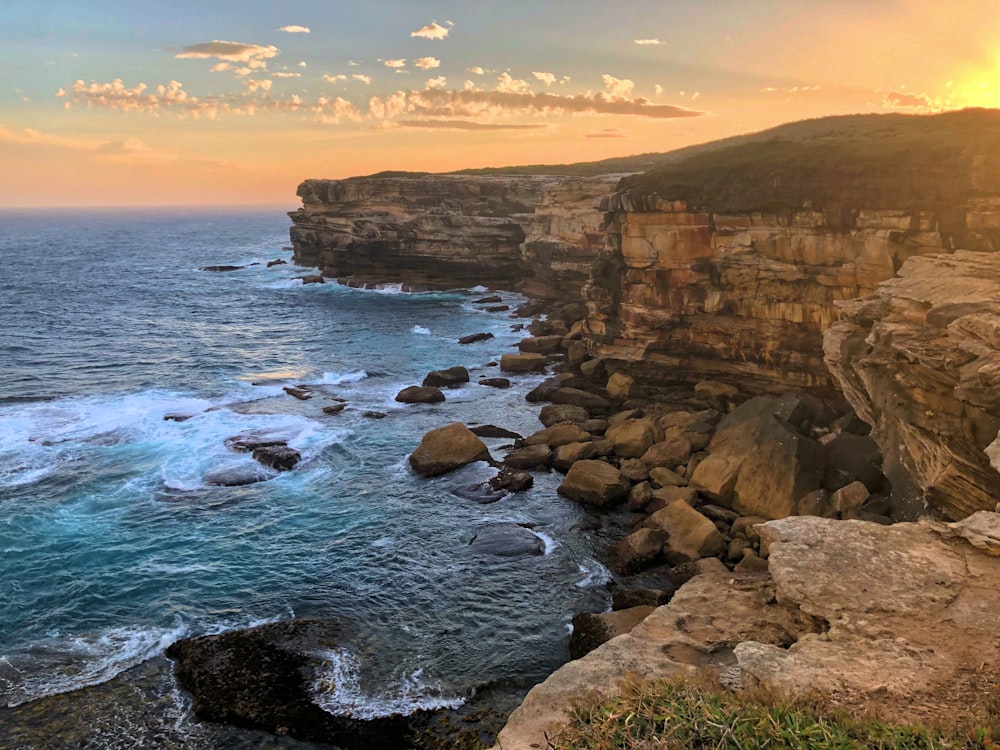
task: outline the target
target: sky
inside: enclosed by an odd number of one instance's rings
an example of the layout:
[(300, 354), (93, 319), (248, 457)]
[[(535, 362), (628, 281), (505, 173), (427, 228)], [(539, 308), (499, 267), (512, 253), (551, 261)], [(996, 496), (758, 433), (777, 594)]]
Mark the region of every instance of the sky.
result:
[(574, 162), (673, 149), (805, 118), (864, 112), (930, 113), (967, 106), (1000, 106), (1000, 0), (630, 0), (618, 3), (592, 0), (363, 0), (0, 0), (0, 207), (254, 204), (296, 207), (295, 186), (305, 178), (341, 178), (386, 170), (443, 171), (472, 167)]

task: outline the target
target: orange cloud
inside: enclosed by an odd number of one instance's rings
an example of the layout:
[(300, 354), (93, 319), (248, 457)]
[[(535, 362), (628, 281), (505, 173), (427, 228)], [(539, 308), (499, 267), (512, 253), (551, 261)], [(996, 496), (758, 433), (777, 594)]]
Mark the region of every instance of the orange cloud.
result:
[(900, 108), (928, 108), (932, 106), (932, 102), (930, 98), (922, 93), (918, 95), (902, 92), (887, 92), (883, 97), (883, 105), (887, 107)]
[(308, 27), (297, 25), (289, 25), (278, 28), (278, 30), (283, 32), (292, 33), (303, 33), (307, 34), (311, 33), (311, 29)]
[(422, 57), (414, 61), (415, 66), (424, 70), (432, 69), (440, 67), (441, 61), (433, 57)]
[(181, 52), (175, 55), (176, 58), (185, 59), (204, 59), (215, 58), (226, 61), (248, 63), (252, 61), (261, 61), (275, 57), (280, 53), (276, 46), (264, 46), (253, 44), (215, 40), (209, 43), (202, 43), (183, 47)]

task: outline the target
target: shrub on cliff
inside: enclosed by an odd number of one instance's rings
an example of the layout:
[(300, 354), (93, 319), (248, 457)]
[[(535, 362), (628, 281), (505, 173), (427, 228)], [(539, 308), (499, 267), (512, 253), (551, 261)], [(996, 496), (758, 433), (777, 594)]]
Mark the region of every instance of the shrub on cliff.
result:
[(963, 729), (958, 727), (931, 729), (918, 726), (896, 726), (829, 707), (820, 699), (790, 702), (760, 690), (729, 692), (708, 677), (678, 677), (651, 682), (625, 681), (620, 696), (607, 700), (582, 700), (571, 709), (571, 724), (549, 739), (549, 748), (565, 750), (614, 750), (635, 749), (654, 750), (721, 749), (762, 750), (766, 748), (786, 748), (790, 750), (848, 750), (868, 748), (875, 750), (1000, 750), (987, 728)]

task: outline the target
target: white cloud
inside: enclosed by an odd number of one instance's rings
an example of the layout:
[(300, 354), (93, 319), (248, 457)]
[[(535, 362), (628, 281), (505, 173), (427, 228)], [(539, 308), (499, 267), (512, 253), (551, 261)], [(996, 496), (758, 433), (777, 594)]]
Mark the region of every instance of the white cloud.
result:
[(301, 62), (297, 63), (298, 67), (302, 67), (303, 68), (307, 67), (307, 63), (304, 61), (299, 61)]
[(635, 39), (634, 42), (635, 44), (643, 46), (653, 46), (665, 44), (660, 39), (656, 38), (647, 38), (645, 39)]
[(347, 76), (342, 74), (332, 75), (328, 74), (324, 74), (323, 77), (327, 82), (332, 83), (336, 83), (347, 80)]
[(389, 59), (383, 61), (384, 65), (389, 68), (398, 69), (405, 67), (406, 63), (406, 59)]
[[(411, 32), (410, 37), (418, 37), (435, 40), (444, 40), (449, 34), (449, 28), (441, 25), (435, 21), (415, 31)], [(448, 22), (449, 27), (454, 25)]]
[(446, 76), (438, 76), (438, 77), (427, 80), (425, 85), (427, 89), (443, 89), (447, 86)]
[(478, 66), (474, 66), (466, 69), (466, 71), (475, 75), (484, 75), (486, 71), (482, 67)]
[(664, 89), (662, 85), (658, 84), (654, 85), (654, 90), (657, 96), (661, 95), (664, 93)]
[(503, 93), (512, 93), (525, 94), (531, 92), (530, 85), (524, 79), (515, 79), (506, 71), (497, 78), (498, 84), (494, 90)]
[(694, 101), (698, 99), (701, 95), (700, 92), (694, 92), (691, 96), (691, 100)]
[(226, 41), (215, 40), (209, 43), (204, 43), (186, 46), (174, 57), (182, 59), (204, 59), (215, 58), (226, 61), (248, 63), (252, 61), (260, 62), (277, 56), (280, 52), (277, 47)]
[(223, 72), (228, 70), (232, 67), (230, 63), (226, 62), (221, 62), (216, 64), (211, 67), (210, 72)]
[(414, 61), (415, 66), (424, 70), (434, 69), (440, 67), (441, 61), (433, 57), (422, 57)]
[(464, 91), (477, 91), (481, 90), (476, 86), (475, 82), (467, 79), (464, 83)]
[(277, 30), (280, 31), (290, 33), (302, 33), (307, 34), (311, 33), (311, 29), (308, 27), (297, 25), (287, 25), (282, 27)]
[(551, 73), (545, 72), (533, 72), (532, 75), (538, 80), (544, 82), (546, 86), (551, 85), (555, 83), (557, 79), (555, 75)]
[(372, 82), (372, 77), (362, 74), (353, 74), (352, 78), (366, 85), (370, 85)]
[(273, 77), (282, 78), (294, 78), (301, 77), (301, 73), (293, 72), (276, 72), (272, 74)]
[(357, 67), (361, 64), (353, 60), (348, 60), (346, 64), (350, 67)]
[(626, 97), (630, 96), (634, 88), (634, 82), (629, 79), (619, 79), (605, 73), (602, 77), (607, 93), (612, 97)]

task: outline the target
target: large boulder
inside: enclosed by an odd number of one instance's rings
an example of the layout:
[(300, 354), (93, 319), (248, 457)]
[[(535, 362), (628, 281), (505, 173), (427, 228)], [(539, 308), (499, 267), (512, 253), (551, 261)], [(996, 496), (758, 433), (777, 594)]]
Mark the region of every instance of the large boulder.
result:
[(579, 406), (564, 404), (551, 404), (542, 408), (539, 415), (539, 420), (547, 427), (563, 422), (584, 423), (590, 419), (589, 411)]
[(263, 446), (255, 448), (252, 453), (254, 460), (270, 468), (280, 471), (288, 471), (295, 467), (301, 459), (300, 452), (286, 445), (274, 445), (272, 446)]
[(544, 554), (545, 545), (541, 538), (535, 534), (529, 529), (515, 523), (494, 523), (480, 526), (469, 543), (472, 550), (479, 553), (502, 557), (536, 556)]
[(618, 469), (605, 462), (597, 460), (581, 460), (572, 465), (564, 480), (556, 490), (561, 494), (583, 504), (599, 507), (607, 507), (624, 501), (628, 491), (628, 483), (622, 478)]
[(564, 473), (569, 471), (573, 464), (581, 460), (591, 459), (597, 457), (598, 453), (598, 447), (593, 441), (588, 442), (577, 442), (565, 444), (558, 447), (552, 452), (551, 461), (553, 468)]
[(445, 369), (428, 372), (422, 383), (423, 386), (438, 387), (455, 387), (470, 381), (468, 370), (460, 365)]
[[(787, 406), (790, 400), (771, 396), (760, 396), (743, 403), (721, 421), (707, 449), (711, 457), (699, 464), (692, 477), (691, 485), (719, 503), (728, 504), (742, 515), (758, 515), (772, 520), (795, 514), (798, 498), (820, 487), (825, 467), (824, 448), (816, 441), (799, 433), (794, 427), (775, 415)], [(725, 497), (732, 481), (731, 498)]]
[(550, 395), (550, 399), (553, 403), (579, 406), (590, 411), (602, 411), (610, 408), (611, 404), (607, 399), (595, 394), (573, 387), (564, 387), (556, 390)]
[(660, 561), (664, 546), (668, 542), (669, 534), (662, 529), (641, 528), (620, 541), (610, 551), (610, 562), (614, 572), (624, 575), (635, 573)]
[(669, 536), (668, 545), (671, 551), (691, 559), (718, 555), (723, 549), (724, 540), (714, 523), (680, 498), (650, 516), (645, 523), (646, 527), (665, 531)]
[(641, 460), (651, 467), (662, 467), (673, 469), (688, 462), (692, 451), (692, 445), (689, 439), (682, 435), (673, 435), (651, 445), (641, 456)]
[(545, 355), (529, 353), (525, 353), (513, 354), (503, 354), (500, 361), (500, 369), (505, 372), (516, 373), (539, 372), (544, 371), (547, 363), (547, 359)]
[(540, 445), (547, 445), (552, 448), (573, 443), (590, 441), (593, 437), (577, 425), (568, 423), (559, 423), (541, 430), (525, 438), (525, 446)]
[(462, 423), (457, 422), (450, 425), (432, 430), (424, 435), (419, 446), (408, 458), (413, 469), (424, 476), (432, 477), (443, 474), (470, 463), (481, 460), (493, 461), (484, 442)]
[(513, 469), (524, 470), (547, 469), (551, 452), (549, 445), (537, 444), (510, 451), (503, 460), (504, 465)]
[(562, 336), (558, 335), (549, 335), (532, 338), (522, 339), (517, 346), (522, 353), (532, 353), (546, 355), (552, 354), (558, 351), (562, 342)]
[(650, 418), (643, 418), (629, 421), (611, 426), (605, 433), (605, 438), (613, 442), (615, 454), (623, 458), (637, 458), (644, 455), (657, 441), (663, 435), (654, 419)]
[(398, 402), (410, 404), (419, 403), (436, 403), (445, 401), (445, 397), (440, 388), (432, 386), (410, 386), (403, 389), (396, 395), (395, 400)]

